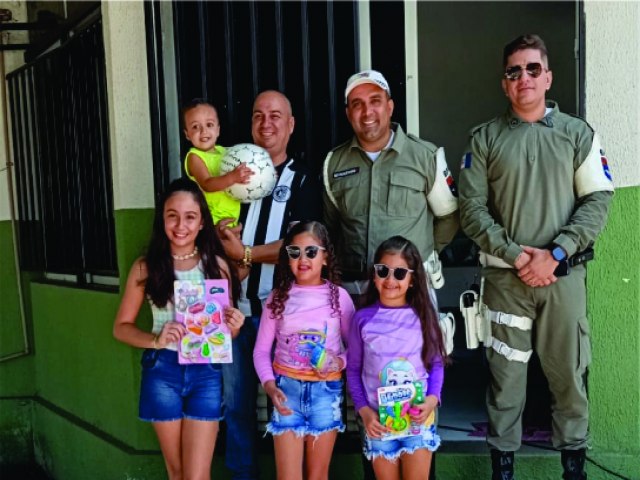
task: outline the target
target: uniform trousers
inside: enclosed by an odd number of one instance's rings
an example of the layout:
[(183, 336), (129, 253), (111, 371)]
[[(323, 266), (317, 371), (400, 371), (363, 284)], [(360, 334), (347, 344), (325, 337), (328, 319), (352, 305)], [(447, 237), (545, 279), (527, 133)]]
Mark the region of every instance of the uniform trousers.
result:
[[(483, 302), (491, 310), (533, 319), (533, 329), (527, 330), (491, 322), (492, 336), (513, 349), (527, 351), (533, 348), (537, 352), (552, 395), (552, 441), (555, 448), (573, 450), (586, 448), (589, 442), (588, 423), (588, 402), (586, 386), (587, 368), (591, 360), (591, 350), (586, 309), (586, 269), (581, 265), (572, 269), (568, 276), (558, 277), (558, 281), (546, 287), (529, 287), (519, 279), (515, 270), (488, 267), (483, 270), (484, 282)], [(492, 348), (487, 348), (487, 357), (490, 369), (490, 383), (488, 387), (486, 400), (490, 427), (487, 439), (490, 447), (503, 451), (515, 451), (520, 447), (522, 434), (522, 416), (526, 399), (527, 364), (516, 360), (510, 360)]]

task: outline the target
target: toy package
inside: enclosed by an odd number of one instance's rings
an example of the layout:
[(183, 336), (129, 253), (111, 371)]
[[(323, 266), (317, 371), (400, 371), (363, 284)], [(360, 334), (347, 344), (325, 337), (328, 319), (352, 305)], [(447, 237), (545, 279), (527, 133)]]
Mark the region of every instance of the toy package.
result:
[(388, 427), (391, 431), (383, 436), (380, 440), (389, 440), (402, 438), (410, 436), (422, 435), (426, 428), (433, 424), (435, 417), (435, 412), (432, 413), (424, 424), (417, 424), (411, 421), (410, 414), (414, 414), (418, 413), (414, 405), (424, 402), (423, 386), (421, 382), (417, 381), (405, 384), (379, 387), (377, 391), (378, 393), (378, 399), (380, 423)]
[(174, 298), (176, 321), (186, 326), (187, 333), (182, 339), (179, 346), (179, 364), (232, 363), (232, 346), (230, 330), (224, 321), (224, 308), (229, 305), (228, 281), (223, 279), (198, 281), (179, 280), (174, 281)]

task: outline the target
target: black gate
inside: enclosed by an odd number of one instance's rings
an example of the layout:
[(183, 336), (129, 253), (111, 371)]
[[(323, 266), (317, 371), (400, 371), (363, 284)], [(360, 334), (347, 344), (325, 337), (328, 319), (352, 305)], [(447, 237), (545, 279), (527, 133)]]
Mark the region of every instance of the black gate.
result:
[(82, 31), (76, 32), (66, 43), (7, 75), (11, 116), (13, 148), (16, 173), (20, 257), (21, 267), (26, 270), (51, 272), (65, 275), (64, 279), (79, 283), (94, 283), (94, 276), (117, 276), (117, 270), (108, 133), (106, 76), (101, 20), (99, 18)]
[[(175, 2), (173, 10), (178, 101), (182, 104), (195, 97), (206, 97), (217, 107), (221, 124), (220, 144), (227, 145), (250, 141), (251, 110), (255, 95), (266, 89), (276, 89), (286, 94), (292, 105), (297, 124), (288, 149), (290, 154), (306, 162), (318, 173), (327, 151), (351, 136), (351, 130), (344, 112), (344, 89), (347, 78), (358, 69), (358, 49), (357, 8), (354, 2)], [(183, 159), (166, 159), (166, 129), (156, 128), (154, 134), (156, 190), (162, 189), (168, 181), (166, 165)], [(147, 21), (153, 23), (151, 37), (151, 58), (155, 58), (155, 68), (162, 64), (162, 40), (159, 34), (159, 4), (147, 3)], [(152, 105), (158, 109), (151, 117), (162, 118), (165, 113), (161, 100), (164, 74), (150, 67), (151, 78), (157, 78), (156, 92), (152, 92)], [(182, 144), (182, 153), (186, 152), (188, 145)]]

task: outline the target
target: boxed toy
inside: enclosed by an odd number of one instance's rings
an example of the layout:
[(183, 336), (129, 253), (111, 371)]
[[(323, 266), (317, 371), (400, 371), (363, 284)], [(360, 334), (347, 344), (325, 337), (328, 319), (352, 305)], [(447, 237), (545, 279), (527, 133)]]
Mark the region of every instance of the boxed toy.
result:
[(389, 433), (384, 435), (381, 439), (386, 440), (396, 439), (423, 434), (424, 430), (434, 422), (434, 411), (429, 417), (427, 421), (423, 424), (418, 424), (411, 421), (410, 413), (418, 413), (414, 405), (424, 402), (423, 386), (421, 382), (417, 381), (411, 383), (389, 386), (378, 387), (378, 399), (380, 423), (390, 429)]

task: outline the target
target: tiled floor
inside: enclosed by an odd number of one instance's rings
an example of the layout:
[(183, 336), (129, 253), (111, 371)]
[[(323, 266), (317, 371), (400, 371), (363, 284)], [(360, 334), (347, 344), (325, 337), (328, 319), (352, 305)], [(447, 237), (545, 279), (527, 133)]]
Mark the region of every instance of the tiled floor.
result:
[(486, 370), (482, 363), (481, 352), (477, 351), (457, 349), (452, 358), (452, 363), (445, 371), (445, 382), (442, 397), (442, 406), (439, 411), (438, 425), (440, 434), (443, 442), (462, 441), (484, 442), (484, 437), (469, 436), (470, 432), (474, 430), (472, 423), (479, 422), (486, 422), (485, 395), (487, 376)]

